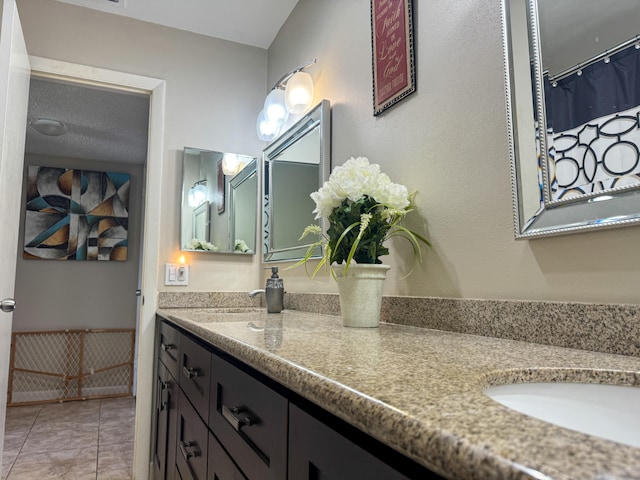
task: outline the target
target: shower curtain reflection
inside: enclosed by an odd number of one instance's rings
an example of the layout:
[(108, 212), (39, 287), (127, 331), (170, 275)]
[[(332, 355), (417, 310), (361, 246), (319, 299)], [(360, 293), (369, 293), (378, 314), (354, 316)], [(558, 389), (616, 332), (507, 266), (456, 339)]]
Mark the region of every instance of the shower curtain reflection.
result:
[(578, 197), (586, 194), (603, 193), (612, 189), (629, 189), (640, 188), (640, 51), (634, 41), (628, 46), (614, 55), (606, 56), (596, 62), (582, 68), (578, 66), (573, 73), (554, 78), (545, 77), (545, 103), (547, 119), (548, 173), (549, 186), (552, 201)]

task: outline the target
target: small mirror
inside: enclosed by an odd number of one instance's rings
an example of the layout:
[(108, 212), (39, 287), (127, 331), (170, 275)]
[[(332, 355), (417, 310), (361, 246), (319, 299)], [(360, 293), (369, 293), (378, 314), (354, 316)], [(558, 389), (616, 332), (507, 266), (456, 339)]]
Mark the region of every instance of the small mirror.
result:
[[(309, 246), (315, 239), (306, 238), (299, 240), (304, 228), (314, 223), (326, 228), (320, 220), (315, 220), (312, 212), (316, 206), (309, 194), (318, 190), (328, 178), (330, 170), (330, 103), (324, 100), (288, 130), (270, 144), (263, 152), (263, 192), (264, 262), (300, 259), (304, 257)], [(319, 249), (316, 256), (322, 255)]]
[(640, 78), (637, 73), (640, 68), (640, 4), (637, 0), (503, 0), (507, 100), (514, 208), (515, 237), (521, 239), (640, 224)]
[(255, 254), (258, 195), (257, 162), (255, 157), (185, 147), (183, 162), (183, 190), (181, 216), (181, 250), (223, 253)]

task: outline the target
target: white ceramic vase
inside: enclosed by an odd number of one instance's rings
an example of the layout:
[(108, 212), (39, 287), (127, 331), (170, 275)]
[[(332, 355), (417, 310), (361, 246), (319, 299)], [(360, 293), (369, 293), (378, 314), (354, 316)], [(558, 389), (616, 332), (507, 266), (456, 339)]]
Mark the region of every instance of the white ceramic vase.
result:
[(370, 328), (379, 326), (381, 305), (384, 281), (390, 266), (382, 264), (351, 264), (345, 277), (343, 264), (337, 264), (332, 266), (338, 286), (343, 326), (350, 327)]

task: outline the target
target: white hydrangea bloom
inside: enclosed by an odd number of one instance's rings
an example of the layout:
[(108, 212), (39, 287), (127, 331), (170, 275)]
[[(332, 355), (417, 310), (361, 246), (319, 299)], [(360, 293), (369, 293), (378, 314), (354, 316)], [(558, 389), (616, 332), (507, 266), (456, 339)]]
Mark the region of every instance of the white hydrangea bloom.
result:
[(311, 197), (316, 204), (316, 208), (313, 211), (316, 219), (323, 218), (328, 218), (335, 207), (339, 206), (342, 201), (342, 199), (336, 196), (329, 182), (325, 182), (325, 184), (316, 192), (311, 193)]
[(316, 192), (312, 193), (311, 197), (317, 205), (314, 211), (316, 219), (329, 217), (332, 211), (346, 199), (356, 201), (366, 195), (373, 198), (379, 203), (387, 207), (400, 210), (406, 208), (409, 204), (409, 195), (407, 189), (402, 185), (392, 183), (388, 176), (382, 173), (378, 164), (370, 164), (366, 157), (352, 157), (342, 165), (335, 168), (331, 174), (329, 180)]

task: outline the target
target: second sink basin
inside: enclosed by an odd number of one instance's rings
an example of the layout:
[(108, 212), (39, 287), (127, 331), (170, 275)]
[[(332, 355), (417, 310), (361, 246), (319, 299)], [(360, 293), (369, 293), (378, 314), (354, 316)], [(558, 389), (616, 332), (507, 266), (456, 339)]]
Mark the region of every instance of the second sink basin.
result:
[(524, 383), (495, 386), (488, 388), (484, 393), (501, 404), (524, 414), (567, 428), (640, 448), (640, 388), (635, 387), (600, 384), (568, 383)]

